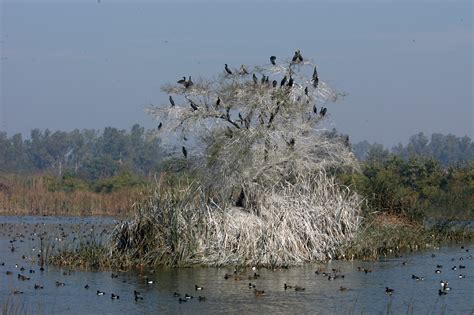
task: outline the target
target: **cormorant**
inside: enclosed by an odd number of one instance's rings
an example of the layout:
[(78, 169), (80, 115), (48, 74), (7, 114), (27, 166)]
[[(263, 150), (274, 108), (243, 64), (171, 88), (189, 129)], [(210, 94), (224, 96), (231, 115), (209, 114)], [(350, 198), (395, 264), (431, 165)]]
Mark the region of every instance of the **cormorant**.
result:
[(270, 59), (270, 61), (272, 65), (276, 65), (276, 56), (271, 56)]
[(303, 62), (303, 58), (301, 54), (300, 50), (296, 50), (294, 55), (292, 59), (292, 63), (298, 63)]
[(316, 115), (317, 113), (317, 109), (316, 105), (313, 105), (313, 111)]
[(324, 117), (327, 111), (327, 108), (323, 107), (322, 109), (321, 107), (320, 114), (323, 118)]
[(308, 95), (308, 87), (305, 87), (305, 91), (304, 89), (305, 95)]
[(258, 84), (258, 79), (254, 73), (253, 75), (253, 80), (255, 84)]
[(276, 80), (273, 80), (272, 85), (274, 87), (276, 87), (278, 83), (277, 82)]
[(189, 80), (184, 83), (185, 87), (188, 88), (192, 86), (193, 86), (193, 82), (192, 81), (191, 76), (189, 76)]
[(162, 127), (162, 122), (160, 122), (157, 128), (158, 128), (159, 131)]
[(227, 64), (225, 64), (225, 70), (228, 74), (232, 75), (233, 74), (231, 70), (229, 69)]
[(315, 65), (313, 75), (312, 77), (313, 81), (313, 85), (316, 89), (317, 87), (319, 82), (319, 78), (316, 66)]
[(287, 80), (287, 76), (285, 75), (283, 79), (281, 81), (280, 86), (284, 86)]
[(171, 95), (169, 97), (169, 102), (170, 102), (172, 107), (176, 106), (175, 105), (175, 103)]
[(263, 85), (265, 83), (266, 77), (265, 75), (262, 75), (261, 82)]
[(182, 84), (185, 85), (186, 83), (186, 77), (183, 77), (183, 79), (181, 79), (178, 81), (177, 82), (178, 84)]
[(291, 87), (293, 86), (293, 79), (290, 75), (290, 78), (288, 82), (288, 86)]
[(194, 111), (198, 109), (198, 106), (190, 99), (187, 100), (191, 103), (190, 104), (191, 107)]
[(187, 151), (185, 147), (183, 145), (182, 150), (182, 152), (185, 158), (187, 158)]
[(216, 102), (216, 109), (220, 104), (221, 100), (219, 96)]

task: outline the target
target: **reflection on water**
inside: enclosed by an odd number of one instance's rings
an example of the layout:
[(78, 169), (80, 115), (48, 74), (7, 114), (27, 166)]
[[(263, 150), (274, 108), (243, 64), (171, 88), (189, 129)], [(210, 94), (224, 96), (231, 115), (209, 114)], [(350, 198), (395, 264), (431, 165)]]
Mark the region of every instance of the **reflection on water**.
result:
[[(20, 217), (0, 217), (0, 305), (14, 312), (72, 314), (111, 314), (126, 313), (130, 314), (193, 313), (282, 313), (343, 314), (348, 313), (363, 314), (384, 313), (390, 311), (394, 313), (437, 314), (441, 312), (464, 314), (474, 313), (474, 285), (473, 260), (467, 244), (444, 247), (438, 250), (409, 255), (372, 262), (353, 261), (349, 262), (334, 261), (327, 264), (302, 266), (288, 269), (272, 270), (261, 269), (254, 271), (249, 268), (235, 275), (232, 268), (199, 268), (138, 270), (129, 272), (113, 271), (100, 272), (71, 270), (47, 266), (41, 272), (38, 263), (39, 235), (52, 244), (78, 241), (86, 235), (106, 236), (115, 220), (104, 218)], [(451, 288), (447, 295), (439, 295), (440, 281), (448, 281)], [(304, 291), (284, 290), (284, 283), (305, 287)], [(192, 299), (180, 303), (174, 292), (180, 293), (183, 300), (185, 294), (193, 295)], [(266, 293), (257, 297), (249, 283)], [(385, 293), (386, 286), (395, 290), (391, 296)], [(144, 299), (135, 301), (134, 290)], [(423, 277), (422, 281), (412, 280), (412, 275)], [(18, 273), (31, 279), (19, 280)], [(195, 291), (195, 285), (203, 286), (203, 290)], [(105, 291), (105, 295), (97, 296), (97, 290)], [(120, 299), (111, 299), (111, 293), (118, 295)], [(199, 301), (198, 296), (205, 296), (205, 301)], [(153, 283), (147, 284), (147, 276)], [(442, 273), (434, 273), (437, 268)], [(261, 276), (255, 278), (254, 272)], [(15, 290), (24, 292), (15, 294)]]

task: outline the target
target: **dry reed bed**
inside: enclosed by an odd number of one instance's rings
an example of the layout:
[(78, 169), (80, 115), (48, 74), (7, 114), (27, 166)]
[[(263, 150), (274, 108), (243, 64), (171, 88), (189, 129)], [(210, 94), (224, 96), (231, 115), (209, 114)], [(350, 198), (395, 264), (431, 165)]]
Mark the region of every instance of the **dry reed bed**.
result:
[(100, 215), (122, 216), (129, 215), (134, 203), (143, 198), (144, 194), (143, 189), (125, 189), (121, 191), (106, 194), (87, 191), (75, 191), (71, 192), (57, 191), (50, 191), (46, 180), (41, 176), (27, 178), (12, 176), (2, 180), (2, 189), (0, 189), (0, 214), (19, 215)]
[(258, 212), (232, 206), (220, 207), (215, 204), (207, 204), (205, 194), (200, 185), (190, 184), (180, 190), (157, 191), (150, 199), (147, 205), (139, 210), (132, 221), (123, 223), (116, 228), (111, 239), (110, 257), (121, 257), (121, 264), (170, 265), (191, 265), (195, 264), (213, 266), (231, 265), (286, 266), (339, 257), (343, 254), (342, 250), (345, 244), (354, 237), (360, 223), (360, 218), (357, 210), (360, 205), (360, 198), (355, 194), (337, 185), (334, 180), (323, 173), (319, 173), (302, 177), (294, 184), (282, 184), (260, 191), (254, 191), (254, 195), (260, 197), (256, 202), (259, 208)]

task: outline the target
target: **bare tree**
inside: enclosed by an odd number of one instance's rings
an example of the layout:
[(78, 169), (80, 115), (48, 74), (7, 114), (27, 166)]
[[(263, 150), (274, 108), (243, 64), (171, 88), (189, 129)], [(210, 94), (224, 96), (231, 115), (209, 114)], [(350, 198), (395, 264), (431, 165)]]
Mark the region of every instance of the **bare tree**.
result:
[[(326, 106), (342, 96), (320, 79), (315, 65), (302, 56), (298, 49), (291, 59), (280, 62), (273, 55), (268, 64), (251, 68), (243, 65), (236, 68), (226, 65), (215, 79), (182, 79), (161, 89), (169, 95), (169, 103), (147, 109), (161, 126), (157, 132), (163, 145), (185, 160), (197, 176), (196, 183), (178, 191), (157, 192), (150, 200), (146, 207), (137, 212), (135, 220), (117, 227), (114, 249), (136, 254), (136, 247), (153, 248), (154, 254), (147, 253), (145, 257), (171, 257), (171, 264), (186, 263), (198, 263), (210, 265), (237, 264), (282, 265), (294, 264), (341, 255), (342, 245), (353, 237), (359, 225), (360, 197), (345, 187), (339, 186), (327, 170), (341, 167), (356, 168), (357, 164), (345, 140), (327, 136), (321, 124), (330, 113)], [(148, 228), (149, 237), (136, 238), (143, 233), (144, 226)]]

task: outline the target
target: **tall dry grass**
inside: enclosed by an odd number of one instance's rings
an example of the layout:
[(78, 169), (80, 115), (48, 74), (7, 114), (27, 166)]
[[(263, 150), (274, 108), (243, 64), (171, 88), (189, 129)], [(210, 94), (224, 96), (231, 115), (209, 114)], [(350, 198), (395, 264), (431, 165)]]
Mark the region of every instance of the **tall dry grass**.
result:
[(75, 191), (71, 192), (57, 191), (51, 191), (46, 177), (41, 175), (23, 176), (12, 175), (2, 177), (0, 189), (0, 214), (19, 215), (96, 215), (123, 216), (129, 215), (133, 204), (139, 200), (144, 198), (144, 189), (138, 188), (124, 189), (120, 191), (109, 193), (97, 193), (89, 191)]

